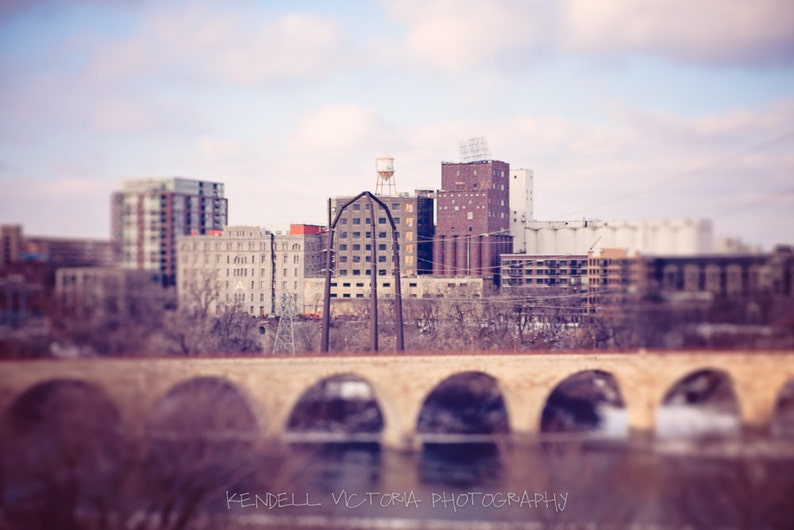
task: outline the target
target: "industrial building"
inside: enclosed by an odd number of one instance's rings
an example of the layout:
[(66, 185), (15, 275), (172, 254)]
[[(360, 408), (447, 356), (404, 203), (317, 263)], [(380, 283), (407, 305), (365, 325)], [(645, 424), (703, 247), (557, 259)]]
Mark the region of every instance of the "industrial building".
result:
[(513, 239), (513, 247), (512, 252), (518, 254), (527, 252), (526, 240), (527, 234), (525, 227), (527, 223), (534, 220), (534, 171), (527, 169), (510, 169), (509, 201), (510, 209), (510, 233)]
[(437, 192), (437, 225), (433, 248), (433, 274), (440, 276), (464, 276), (483, 277), (492, 281), (495, 285), (499, 285), (499, 255), (512, 252), (512, 239), (510, 233), (510, 169), (508, 163), (494, 160), (481, 160), (461, 163), (442, 162), (442, 189)]
[(620, 220), (606, 221), (602, 220), (530, 221), (525, 224), (526, 239), (526, 253), (532, 255), (581, 255), (593, 250), (619, 248), (648, 255), (688, 256), (712, 253), (712, 224), (709, 220), (700, 218), (677, 218), (673, 219)]

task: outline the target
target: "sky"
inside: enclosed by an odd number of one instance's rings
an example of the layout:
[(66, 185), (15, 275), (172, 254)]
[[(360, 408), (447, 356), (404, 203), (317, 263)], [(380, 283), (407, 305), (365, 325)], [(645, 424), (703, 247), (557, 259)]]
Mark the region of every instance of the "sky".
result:
[(386, 152), (394, 157), (398, 192), (440, 188), (441, 161), (459, 161), (459, 141), (474, 137), (487, 137), (491, 158), (534, 171), (536, 220), (711, 218), (716, 235), (737, 237), (768, 250), (776, 243), (794, 244), (794, 3), (789, 0), (556, 0), (385, 0), (307, 1), (1, 0), (0, 5), (0, 223), (22, 224), (27, 235), (110, 238), (110, 194), (124, 179), (177, 176), (225, 183), (230, 223), (284, 229), (291, 223), (325, 224), (328, 198), (376, 189), (376, 158)]

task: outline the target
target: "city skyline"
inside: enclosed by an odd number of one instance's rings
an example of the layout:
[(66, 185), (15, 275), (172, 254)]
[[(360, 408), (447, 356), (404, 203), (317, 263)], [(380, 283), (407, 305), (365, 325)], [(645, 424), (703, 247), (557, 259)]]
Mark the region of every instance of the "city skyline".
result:
[(577, 0), (562, 2), (349, 2), (341, 6), (309, 1), (291, 3), (289, 9), (243, 0), (220, 5), (190, 2), (105, 3), (88, 0), (76, 2), (9, 2), (0, 7), (0, 177), (0, 223), (22, 223), (26, 233), (98, 238), (110, 238), (110, 195), (126, 178), (177, 177), (224, 182), (229, 202), (229, 223), (282, 229), (290, 223), (326, 224), (326, 197), (350, 195), (376, 187), (375, 158), (387, 150), (395, 159), (397, 191), (441, 187), (441, 161), (457, 161), (458, 140), (473, 136), (487, 136), (493, 158), (535, 171), (535, 219), (705, 217), (714, 220), (715, 235), (737, 236), (752, 244), (794, 243), (789, 227), (794, 225), (794, 128), (794, 6), (785, 1), (701, 2), (695, 9), (682, 2), (615, 2), (596, 7)]

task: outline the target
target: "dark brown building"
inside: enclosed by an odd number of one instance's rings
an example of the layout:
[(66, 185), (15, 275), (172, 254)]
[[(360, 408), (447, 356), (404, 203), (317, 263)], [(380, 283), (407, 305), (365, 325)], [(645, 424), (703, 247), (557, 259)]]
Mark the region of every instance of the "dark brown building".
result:
[(437, 194), (437, 225), (433, 251), (433, 274), (444, 276), (469, 276), (491, 278), (498, 285), (500, 274), (500, 255), (512, 252), (512, 240), (510, 235), (509, 200), (509, 164), (501, 161), (485, 160), (465, 163), (442, 163), (442, 188)]

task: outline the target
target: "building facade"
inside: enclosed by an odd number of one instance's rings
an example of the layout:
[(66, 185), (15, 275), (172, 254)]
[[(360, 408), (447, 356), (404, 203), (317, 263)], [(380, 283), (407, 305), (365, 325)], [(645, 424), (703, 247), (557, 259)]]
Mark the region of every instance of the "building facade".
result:
[(648, 259), (621, 248), (619, 249), (604, 249), (589, 252), (587, 262), (587, 304), (589, 313), (595, 313), (599, 310), (606, 308), (618, 308), (626, 306), (644, 289), (645, 267)]
[(669, 256), (652, 258), (648, 263), (643, 290), (650, 292), (669, 293), (708, 293), (711, 297), (732, 298), (744, 298), (768, 295), (789, 298), (794, 297), (794, 248), (779, 245), (773, 252), (760, 254), (743, 254), (682, 257)]
[(556, 289), (563, 290), (573, 293), (586, 293), (588, 284), (588, 255), (571, 255), (559, 256), (515, 254), (505, 254), (501, 256), (502, 294), (514, 294), (531, 291)]
[(637, 252), (647, 255), (691, 256), (711, 253), (713, 240), (712, 225), (709, 220), (698, 218), (682, 218), (678, 219), (618, 220), (613, 221), (593, 220), (550, 221), (531, 221), (526, 224), (526, 250), (527, 254), (546, 255), (586, 254), (590, 251), (613, 248), (623, 248), (630, 252)]
[(112, 224), (112, 237), (117, 264), (122, 268), (155, 271), (162, 274), (164, 286), (176, 285), (177, 259), (176, 237), (192, 234), (204, 235), (214, 230), (221, 230), (228, 222), (228, 207), (223, 183), (174, 178), (128, 180), (123, 182), (121, 190), (113, 193), (111, 200)]
[(534, 220), (534, 171), (526, 169), (510, 169), (510, 176), (509, 200), (510, 208), (510, 233), (513, 239), (513, 254), (527, 253), (526, 241), (527, 233), (525, 228), (527, 223)]
[(499, 255), (512, 252), (512, 243), (510, 233), (510, 169), (508, 163), (491, 160), (464, 163), (442, 163), (442, 189), (437, 192), (437, 225), (433, 248), (433, 274), (440, 276), (470, 276), (486, 278), (499, 285)]
[(281, 315), (285, 304), (292, 304), (298, 312), (304, 305), (306, 277), (320, 276), (324, 262), (323, 242), (326, 234), (321, 227), (306, 225), (292, 225), (289, 233), (273, 233), (259, 227), (247, 226), (228, 226), (221, 231), (213, 231), (206, 235), (179, 236), (178, 241), (179, 278), (177, 289), (180, 308), (202, 314), (215, 314), (229, 307), (238, 307), (253, 316), (263, 317)]
[[(386, 213), (380, 205), (365, 196), (350, 204), (341, 214), (335, 227), (333, 275), (338, 278), (350, 278), (354, 281), (371, 276), (373, 259), (377, 276), (391, 276), (394, 272), (393, 260), (394, 254), (392, 231)], [(398, 235), (401, 274), (407, 276), (432, 273), (433, 203), (432, 192), (417, 189), (415, 195), (403, 194), (396, 196), (377, 196), (389, 209), (395, 224)], [(337, 197), (332, 200), (332, 213), (335, 217), (340, 208), (356, 197)]]
[(55, 289), (55, 303), (61, 313), (87, 318), (94, 316), (106, 316), (117, 315), (133, 318), (140, 318), (143, 313), (149, 311), (154, 307), (162, 307), (166, 300), (167, 292), (160, 287), (161, 279), (158, 272), (128, 269), (123, 269), (116, 267), (64, 267), (56, 270)]
[[(492, 290), (482, 277), (456, 278), (445, 278), (428, 275), (401, 277), (401, 294), (404, 302), (414, 299), (435, 299), (454, 298), (479, 299), (492, 294)], [(332, 279), (330, 287), (332, 303), (331, 310), (333, 315), (355, 313), (360, 306), (355, 306), (354, 301), (367, 302), (371, 297), (371, 283), (367, 280), (355, 280), (351, 278), (337, 278)], [(303, 314), (321, 316), (325, 284), (323, 278), (310, 278), (306, 281)], [(391, 278), (379, 278), (377, 288), (378, 299), (395, 299), (395, 281)]]
[(107, 267), (113, 265), (112, 241), (106, 240), (25, 235), (22, 225), (3, 225), (0, 229), (0, 272), (7, 266), (19, 261), (35, 261), (49, 264), (55, 267), (76, 267), (80, 266), (97, 267)]

